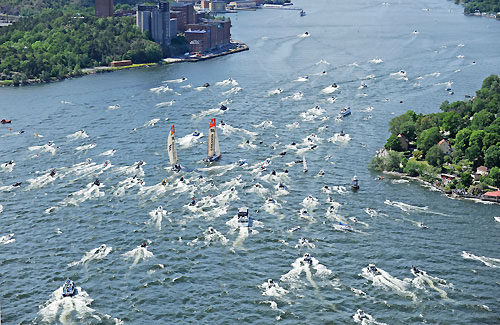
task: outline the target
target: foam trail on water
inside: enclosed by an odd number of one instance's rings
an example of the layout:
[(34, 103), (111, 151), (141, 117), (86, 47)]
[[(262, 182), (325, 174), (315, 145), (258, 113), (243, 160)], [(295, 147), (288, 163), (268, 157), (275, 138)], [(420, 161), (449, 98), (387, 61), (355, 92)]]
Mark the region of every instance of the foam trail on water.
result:
[(112, 318), (109, 315), (100, 313), (88, 306), (94, 301), (81, 287), (76, 287), (77, 293), (74, 297), (62, 297), (63, 286), (51, 293), (51, 297), (43, 304), (39, 306), (40, 310), (35, 318), (34, 323), (46, 323), (53, 324), (57, 323), (66, 324), (73, 324), (92, 323), (96, 322), (101, 323), (106, 323), (123, 324), (123, 322), (116, 318)]
[(134, 249), (130, 251), (125, 253), (122, 255), (126, 260), (133, 259), (133, 264), (129, 267), (131, 268), (135, 267), (140, 261), (141, 260), (146, 260), (146, 259), (154, 257), (153, 253), (148, 251), (147, 247), (143, 247), (139, 246)]
[(167, 211), (162, 208), (164, 207), (160, 206), (158, 208), (149, 212), (149, 215), (151, 218), (148, 223), (155, 226), (158, 230), (161, 230), (162, 220), (163, 218), (167, 216)]
[(500, 268), (500, 259), (482, 256), (477, 256), (473, 254), (464, 251), (462, 252), (462, 256), (465, 260), (466, 259), (476, 260), (481, 262), (487, 266), (493, 268)]
[(3, 245), (15, 242), (14, 233), (13, 233), (3, 236), (0, 237), (0, 245)]
[(70, 267), (82, 264), (88, 265), (91, 261), (103, 259), (112, 251), (112, 247), (109, 247), (104, 244), (101, 246), (91, 250), (90, 251), (85, 253), (81, 260), (74, 262), (68, 264), (68, 267)]

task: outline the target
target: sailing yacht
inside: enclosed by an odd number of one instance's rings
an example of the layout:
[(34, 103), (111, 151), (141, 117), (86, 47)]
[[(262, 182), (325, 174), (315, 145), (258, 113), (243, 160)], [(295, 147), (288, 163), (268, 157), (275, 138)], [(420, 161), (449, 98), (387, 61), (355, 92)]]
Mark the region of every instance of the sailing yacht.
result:
[(216, 127), (216, 120), (217, 119), (213, 118), (210, 123), (209, 129), (208, 142), (208, 155), (206, 159), (207, 162), (211, 162), (218, 161), (221, 157), (219, 142)]
[(177, 171), (181, 170), (181, 166), (179, 165), (177, 155), (175, 143), (175, 129), (173, 124), (171, 128), (168, 138), (168, 154), (170, 162), (172, 166), (172, 170)]

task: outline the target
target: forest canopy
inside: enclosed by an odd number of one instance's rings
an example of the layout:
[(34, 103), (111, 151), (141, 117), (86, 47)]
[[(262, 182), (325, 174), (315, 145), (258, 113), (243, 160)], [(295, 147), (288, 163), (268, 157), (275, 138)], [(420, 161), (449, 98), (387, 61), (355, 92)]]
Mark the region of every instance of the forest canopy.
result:
[(443, 172), (456, 175), (463, 179), (462, 188), (470, 186), (469, 180), (477, 167), (485, 166), (490, 169), (489, 176), (482, 177), (481, 182), (485, 185), (500, 186), (500, 78), (496, 75), (491, 75), (483, 81), (481, 89), (476, 92), (476, 96), (471, 100), (459, 101), (451, 103), (447, 101), (443, 102), (440, 108), (442, 112), (424, 115), (409, 111), (392, 119), (389, 123), (389, 130), (391, 134), (385, 145), (385, 149), (389, 150), (388, 158), (374, 157), (371, 163), (372, 168), (386, 170), (401, 171), (412, 176), (425, 176), (425, 174), (437, 174)]
[(496, 13), (500, 12), (500, 0), (455, 0), (455, 3), (460, 3), (464, 4), (464, 13), (469, 14), (469, 13), (473, 13), (477, 10), (480, 12), (487, 12)]
[(134, 63), (147, 63), (160, 61), (162, 57), (162, 51), (159, 45), (149, 40), (145, 34), (141, 33), (135, 24), (135, 17), (121, 17), (95, 18), (92, 7), (77, 12), (73, 10), (51, 9), (45, 9), (35, 16), (23, 18), (13, 25), (0, 29), (0, 80), (14, 80), (15, 84), (31, 79), (40, 79), (45, 82), (53, 78), (61, 78), (65, 76), (81, 74), (81, 69), (98, 66), (107, 65), (113, 60), (132, 59)]

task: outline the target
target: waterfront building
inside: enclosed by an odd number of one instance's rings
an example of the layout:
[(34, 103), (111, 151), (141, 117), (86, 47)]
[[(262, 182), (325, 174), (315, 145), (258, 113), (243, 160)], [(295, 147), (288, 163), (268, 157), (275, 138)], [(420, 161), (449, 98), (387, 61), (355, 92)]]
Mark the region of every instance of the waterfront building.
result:
[(171, 37), (170, 28), (171, 30), (170, 13), (170, 7), (168, 2), (158, 2), (158, 4), (153, 6), (147, 5), (138, 5), (136, 16), (136, 22), (141, 32), (151, 31), (152, 40), (164, 47), (170, 45)]
[(409, 148), (409, 142), (406, 137), (402, 134), (400, 132), (397, 137), (400, 143), (401, 147), (404, 151), (407, 151)]
[(95, 16), (98, 17), (112, 17), (113, 15), (113, 0), (95, 0)]
[(251, 10), (257, 8), (257, 5), (255, 1), (251, 1), (242, 0), (238, 1), (233, 1), (228, 4), (228, 7), (232, 8), (230, 9), (241, 10)]
[(188, 24), (185, 33), (190, 52), (206, 52), (215, 49), (220, 49), (230, 44), (230, 38), (231, 36), (230, 32), (231, 22), (228, 18), (223, 20), (204, 20), (203, 22), (195, 24)]
[(199, 53), (206, 52), (210, 50), (210, 46), (209, 33), (205, 30), (198, 29), (194, 29), (193, 25), (193, 29), (189, 28), (185, 32), (185, 37), (188, 44), (189, 52), (194, 53)]
[(201, 0), (200, 5), (201, 3), (201, 8), (205, 10), (205, 11), (210, 10), (210, 5), (211, 1), (209, 0)]
[(177, 18), (177, 32), (182, 33), (186, 30), (186, 24), (194, 24), (196, 21), (196, 12), (192, 3), (174, 2), (171, 5), (171, 10), (170, 14), (171, 18)]
[(226, 12), (226, 2), (224, 1), (217, 1), (211, 0), (209, 6), (209, 10), (214, 13), (222, 13)]
[(453, 150), (449, 140), (447, 139), (443, 139), (439, 141), (438, 146), (441, 151), (446, 155), (447, 155), (451, 154)]
[(169, 29), (170, 35), (169, 34), (170, 39), (175, 38), (177, 36), (178, 30), (177, 31), (178, 26), (178, 22), (176, 18), (171, 18), (170, 21), (170, 25)]
[(132, 60), (123, 60), (119, 61), (112, 61), (110, 64), (111, 68), (112, 67), (129, 66), (133, 64)]

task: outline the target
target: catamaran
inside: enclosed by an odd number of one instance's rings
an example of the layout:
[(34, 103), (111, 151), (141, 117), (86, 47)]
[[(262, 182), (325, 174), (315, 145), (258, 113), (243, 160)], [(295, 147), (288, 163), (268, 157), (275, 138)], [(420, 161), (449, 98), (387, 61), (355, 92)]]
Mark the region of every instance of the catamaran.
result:
[(208, 155), (206, 159), (207, 162), (212, 162), (217, 161), (221, 158), (221, 154), (216, 127), (216, 120), (217, 119), (213, 118), (210, 123), (209, 129), (208, 144)]
[(170, 164), (173, 166), (171, 170), (178, 171), (181, 169), (181, 166), (179, 165), (177, 155), (175, 143), (175, 129), (173, 124), (171, 128), (168, 139), (168, 154), (170, 162)]

